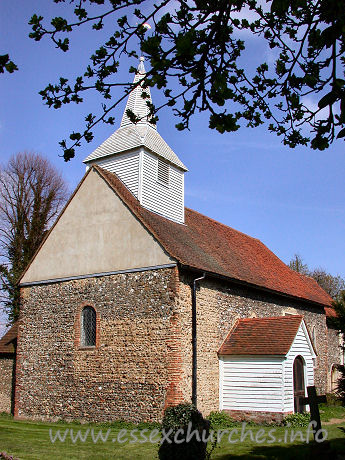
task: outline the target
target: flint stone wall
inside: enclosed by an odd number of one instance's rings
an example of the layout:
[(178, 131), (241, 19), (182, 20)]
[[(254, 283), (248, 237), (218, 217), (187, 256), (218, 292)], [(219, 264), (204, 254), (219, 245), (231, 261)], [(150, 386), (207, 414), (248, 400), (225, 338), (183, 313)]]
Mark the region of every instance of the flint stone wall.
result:
[[(134, 421), (161, 420), (164, 407), (191, 400), (192, 376), (191, 290), (190, 283), (197, 275), (185, 270), (178, 272), (177, 267), (64, 282), (23, 288), (23, 303), (18, 351), (17, 384), (15, 416), (53, 420), (60, 418), (99, 421), (122, 419)], [(303, 314), (310, 332), (314, 326), (318, 356), (315, 372), (315, 383), (319, 392), (324, 393), (327, 387), (327, 372), (330, 367), (325, 315), (322, 308), (308, 304), (238, 286), (224, 281), (207, 278), (201, 282), (197, 292), (198, 392), (198, 407), (204, 415), (219, 409), (219, 364), (217, 352), (237, 318), (280, 316), (286, 313)], [(80, 348), (80, 315), (84, 305), (92, 305), (97, 311), (97, 334), (96, 347), (92, 349)]]
[[(179, 315), (174, 309), (174, 300), (177, 287), (176, 268), (170, 268), (40, 285), (23, 288), (20, 333), (18, 349), (17, 386), (15, 415), (19, 417), (52, 420), (61, 418), (100, 421), (119, 419), (135, 421), (151, 421), (161, 419), (165, 405), (182, 402), (179, 386), (181, 356)], [(92, 305), (97, 311), (97, 331), (96, 348), (80, 348), (80, 313), (84, 305)]]
[(15, 359), (14, 355), (0, 355), (0, 413), (2, 412), (11, 413), (12, 409), (13, 401), (13, 384), (15, 365)]
[[(315, 371), (315, 385), (320, 393), (325, 393), (327, 386), (327, 371), (328, 367), (327, 346), (326, 320), (323, 308), (300, 302), (245, 288), (238, 287), (233, 284), (207, 278), (201, 281), (197, 293), (197, 343), (198, 353), (197, 357), (198, 377), (198, 407), (205, 417), (212, 411), (219, 410), (219, 362), (217, 352), (236, 320), (240, 318), (281, 316), (286, 313), (303, 314), (307, 326), (310, 331), (315, 325), (318, 357)], [(191, 337), (191, 314), (187, 314), (180, 320), (185, 333), (184, 341), (183, 381), (184, 399), (191, 400), (191, 370), (192, 350), (190, 341), (187, 337)], [(191, 290), (189, 284), (195, 275), (191, 275), (187, 271), (182, 274), (181, 283), (177, 300), (181, 310), (186, 312), (190, 311), (191, 299)]]
[[(328, 386), (327, 391), (330, 392), (334, 391), (334, 388), (332, 388), (331, 376), (332, 374), (332, 369), (334, 365), (344, 364), (343, 356), (343, 352), (341, 348), (341, 338), (337, 331), (333, 328), (329, 327), (328, 330), (328, 376), (329, 374), (328, 382)], [(340, 377), (340, 375), (337, 371), (335, 376)]]

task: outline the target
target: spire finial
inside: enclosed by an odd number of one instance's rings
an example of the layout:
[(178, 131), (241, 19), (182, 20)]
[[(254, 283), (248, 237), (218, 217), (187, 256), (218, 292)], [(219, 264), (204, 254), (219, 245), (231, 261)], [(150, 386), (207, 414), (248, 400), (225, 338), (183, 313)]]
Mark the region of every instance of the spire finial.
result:
[(144, 65), (145, 58), (142, 55), (139, 60), (140, 61), (138, 67), (137, 71), (141, 74), (145, 74), (146, 73)]
[[(149, 86), (145, 87), (144, 89), (143, 84), (137, 84), (142, 81), (145, 77), (146, 73), (144, 63), (145, 58), (142, 55), (139, 59), (139, 64), (133, 81), (134, 89), (130, 93), (127, 102), (121, 123), (121, 128), (129, 125), (133, 126), (133, 123), (130, 119), (127, 114), (128, 109), (134, 113), (140, 120), (136, 125), (149, 125), (151, 128), (156, 129), (155, 125), (149, 121), (149, 108), (147, 103), (153, 104), (152, 103)], [(142, 97), (143, 93), (145, 93), (145, 97)]]

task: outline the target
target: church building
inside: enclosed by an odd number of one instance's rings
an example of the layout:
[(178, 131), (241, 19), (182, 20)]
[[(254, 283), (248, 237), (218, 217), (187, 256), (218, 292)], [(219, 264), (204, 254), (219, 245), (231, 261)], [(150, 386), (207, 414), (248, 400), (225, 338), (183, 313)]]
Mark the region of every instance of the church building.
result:
[[(147, 100), (151, 102), (150, 90), (142, 88), (141, 81), (145, 76), (144, 62), (141, 58), (120, 127), (84, 160), (87, 171), (57, 220), (46, 236), (20, 281), (22, 305), (16, 333), (16, 356), (15, 389), (13, 398), (15, 417), (47, 420), (70, 419), (105, 421), (120, 419), (135, 421), (161, 420), (165, 408), (183, 402), (194, 402), (205, 417), (212, 411), (224, 410), (237, 419), (280, 421), (286, 414), (304, 410), (301, 401), (308, 385), (316, 385), (318, 392), (330, 391), (332, 366), (340, 361), (337, 332), (327, 327), (327, 315), (333, 314), (331, 299), (314, 280), (291, 270), (261, 242), (184, 206), (184, 178), (187, 168), (163, 139), (148, 118)], [(141, 120), (134, 125), (128, 116), (128, 108)], [(8, 374), (14, 358), (6, 354)], [(0, 401), (10, 395), (0, 386)], [(5, 360), (0, 341), (0, 369)], [(141, 97), (144, 90), (148, 98)]]

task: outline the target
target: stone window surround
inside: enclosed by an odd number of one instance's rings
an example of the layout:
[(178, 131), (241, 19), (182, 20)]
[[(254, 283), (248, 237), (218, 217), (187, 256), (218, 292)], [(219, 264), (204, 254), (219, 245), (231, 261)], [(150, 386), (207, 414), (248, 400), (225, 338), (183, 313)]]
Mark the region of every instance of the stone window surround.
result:
[[(74, 341), (76, 350), (85, 351), (91, 351), (100, 348), (100, 315), (98, 311), (93, 302), (83, 302), (76, 308), (76, 314), (74, 326), (75, 335), (75, 339)], [(85, 346), (81, 345), (81, 316), (83, 309), (88, 306), (93, 308), (96, 314), (96, 341), (95, 346)]]

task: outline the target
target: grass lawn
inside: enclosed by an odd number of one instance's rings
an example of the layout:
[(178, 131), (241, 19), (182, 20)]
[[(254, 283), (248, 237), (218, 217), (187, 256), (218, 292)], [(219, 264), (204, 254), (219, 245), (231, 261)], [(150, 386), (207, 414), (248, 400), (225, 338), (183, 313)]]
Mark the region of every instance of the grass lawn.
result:
[[(153, 435), (153, 443), (147, 442), (140, 442), (139, 431), (135, 432), (136, 440), (130, 436), (130, 432), (136, 426), (116, 423), (109, 425), (90, 424), (82, 425), (75, 423), (49, 423), (22, 421), (18, 421), (9, 416), (0, 415), (0, 451), (22, 459), (114, 459), (152, 459), (157, 458), (159, 436)], [(307, 428), (292, 428), (268, 426), (246, 425), (243, 433), (248, 433), (244, 441), (239, 442), (243, 426), (239, 425), (228, 430), (238, 429), (233, 433), (231, 439), (236, 443), (228, 443), (228, 433), (224, 434), (223, 438), (212, 454), (211, 459), (219, 460), (234, 459), (291, 459), (298, 460), (302, 459), (335, 458), (337, 453), (345, 456), (345, 408), (322, 406), (321, 411), (323, 421), (332, 422), (323, 427), (328, 431), (329, 447), (332, 451), (329, 457), (322, 453), (322, 445), (315, 445), (310, 439), (310, 443), (300, 442), (298, 438), (291, 443), (291, 432), (301, 431), (305, 440)], [(92, 428), (96, 437), (101, 430), (104, 437), (109, 429), (107, 442), (94, 442), (91, 435)], [(67, 432), (65, 441), (61, 442), (58, 438), (54, 443), (50, 440), (49, 429), (54, 437), (59, 429), (62, 437)], [(84, 443), (79, 439), (73, 442), (70, 435), (75, 436), (79, 429), (83, 435), (88, 434)], [(343, 420), (333, 424), (332, 419)], [(143, 435), (148, 436), (150, 432), (146, 431)], [(123, 443), (119, 442), (124, 440), (127, 436), (127, 441)], [(120, 431), (127, 428), (127, 433)], [(145, 425), (137, 427), (142, 429)]]

